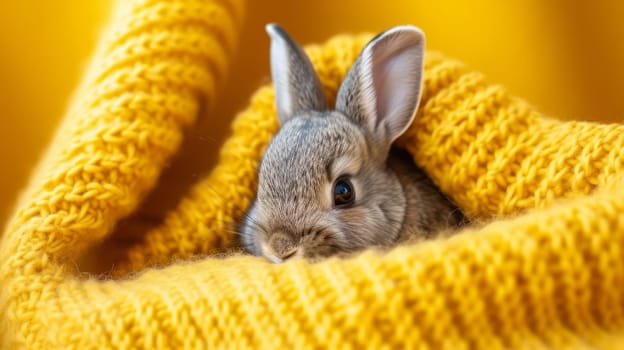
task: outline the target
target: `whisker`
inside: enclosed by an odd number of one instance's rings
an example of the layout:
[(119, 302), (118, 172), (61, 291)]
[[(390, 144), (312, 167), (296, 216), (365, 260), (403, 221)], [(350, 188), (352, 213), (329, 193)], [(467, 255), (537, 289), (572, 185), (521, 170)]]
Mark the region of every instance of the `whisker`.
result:
[(226, 233), (238, 236), (243, 236), (243, 233), (237, 231), (231, 230), (226, 230), (228, 229), (224, 230)]

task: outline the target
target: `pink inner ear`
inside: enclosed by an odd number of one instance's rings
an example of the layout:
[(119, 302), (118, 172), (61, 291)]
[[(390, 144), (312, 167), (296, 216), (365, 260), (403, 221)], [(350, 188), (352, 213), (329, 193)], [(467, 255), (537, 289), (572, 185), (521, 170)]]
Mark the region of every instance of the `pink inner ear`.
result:
[(372, 75), (377, 116), (376, 125), (385, 124), (391, 138), (395, 140), (409, 125), (419, 102), (422, 68), (422, 49), (419, 42), (414, 42), (412, 37), (402, 41), (400, 36), (397, 40), (393, 38), (375, 48), (372, 53)]

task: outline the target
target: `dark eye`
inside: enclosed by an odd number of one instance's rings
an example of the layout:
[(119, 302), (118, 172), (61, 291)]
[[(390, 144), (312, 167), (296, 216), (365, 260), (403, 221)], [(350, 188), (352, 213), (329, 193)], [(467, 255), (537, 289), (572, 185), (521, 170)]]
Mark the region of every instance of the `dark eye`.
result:
[(334, 204), (337, 207), (342, 207), (350, 205), (354, 202), (355, 198), (355, 192), (352, 184), (348, 177), (340, 177), (334, 184), (333, 192)]

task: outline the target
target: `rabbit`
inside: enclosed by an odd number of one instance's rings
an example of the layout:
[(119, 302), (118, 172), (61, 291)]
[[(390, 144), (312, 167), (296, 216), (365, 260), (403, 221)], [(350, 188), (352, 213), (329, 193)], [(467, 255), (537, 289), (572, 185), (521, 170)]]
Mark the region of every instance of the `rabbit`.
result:
[(425, 36), (419, 28), (412, 26), (396, 26), (377, 35), (364, 47), (339, 88), (334, 109), (328, 109), (320, 81), (307, 55), (279, 24), (272, 23), (265, 26), (270, 39), (270, 68), (275, 90), (275, 101), (280, 128), (268, 145), (259, 164), (257, 193), (244, 218), (241, 229), (241, 245), (251, 254), (264, 257), (273, 263), (281, 263), (296, 256), (313, 261), (336, 255), (340, 256), (372, 247), (389, 247), (408, 240), (432, 237), (439, 231), (460, 227), (465, 220), (462, 211), (452, 203), (414, 163), (410, 155), (394, 147), (393, 143), (411, 124), (419, 105), (423, 75)]

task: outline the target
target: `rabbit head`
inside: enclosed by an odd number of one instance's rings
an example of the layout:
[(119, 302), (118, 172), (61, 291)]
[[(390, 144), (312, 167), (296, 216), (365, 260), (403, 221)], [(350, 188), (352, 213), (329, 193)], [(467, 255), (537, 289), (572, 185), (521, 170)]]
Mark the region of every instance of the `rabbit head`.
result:
[(247, 214), (242, 230), (243, 244), (252, 254), (264, 256), (274, 262), (281, 262), (295, 256), (315, 258), (356, 251), (371, 246), (386, 246), (396, 242), (405, 216), (406, 208), (406, 196), (397, 177), (386, 164), (391, 145), (410, 125), (419, 104), (423, 72), (424, 34), (418, 28), (411, 26), (398, 26), (383, 32), (371, 40), (364, 48), (346, 76), (338, 92), (334, 110), (327, 107), (322, 87), (309, 58), (281, 27), (271, 23), (266, 28), (271, 40), (271, 74), (274, 85), (280, 129), (268, 146), (259, 166), (257, 195)]

